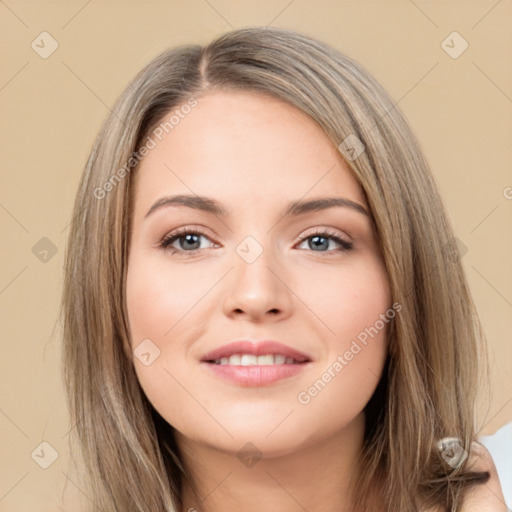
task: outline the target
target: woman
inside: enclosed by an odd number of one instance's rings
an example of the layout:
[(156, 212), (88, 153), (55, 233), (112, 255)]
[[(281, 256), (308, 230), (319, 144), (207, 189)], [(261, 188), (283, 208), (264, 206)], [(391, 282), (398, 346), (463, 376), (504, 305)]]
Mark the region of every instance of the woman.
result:
[(187, 45), (162, 53), (139, 73), (121, 96), (96, 139), (78, 191), (68, 245), (64, 295), (64, 371), (73, 423), (87, 475), (85, 492), (95, 506), (105, 510), (229, 511), (234, 510), (439, 511), (506, 510), (493, 461), (477, 440), (475, 400), (486, 375), (485, 342), (456, 249), (453, 232), (422, 151), (393, 100), (358, 63), (310, 37), (289, 30), (256, 27), (231, 31), (204, 47)]

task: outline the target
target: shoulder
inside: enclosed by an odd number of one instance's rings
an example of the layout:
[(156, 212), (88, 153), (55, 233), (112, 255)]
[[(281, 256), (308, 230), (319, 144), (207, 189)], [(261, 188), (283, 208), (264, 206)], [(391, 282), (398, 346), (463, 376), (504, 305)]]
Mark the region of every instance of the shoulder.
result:
[(494, 461), (490, 453), (486, 447), (480, 443), (473, 442), (471, 454), (467, 462), (468, 469), (475, 471), (489, 471), (490, 477), (488, 481), (484, 484), (477, 484), (468, 490), (465, 496), (461, 512), (480, 512), (484, 510), (487, 512), (507, 512), (507, 507)]

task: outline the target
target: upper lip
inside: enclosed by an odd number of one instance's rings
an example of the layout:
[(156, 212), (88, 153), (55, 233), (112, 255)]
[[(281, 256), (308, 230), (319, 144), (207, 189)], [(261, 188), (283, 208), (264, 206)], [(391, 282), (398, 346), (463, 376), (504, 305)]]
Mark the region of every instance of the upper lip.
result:
[(201, 361), (205, 362), (210, 361), (214, 361), (224, 357), (229, 357), (235, 354), (250, 354), (258, 356), (267, 354), (278, 355), (283, 355), (286, 357), (290, 357), (299, 362), (311, 361), (311, 357), (306, 354), (279, 342), (271, 340), (255, 341), (240, 340), (226, 344), (203, 355)]

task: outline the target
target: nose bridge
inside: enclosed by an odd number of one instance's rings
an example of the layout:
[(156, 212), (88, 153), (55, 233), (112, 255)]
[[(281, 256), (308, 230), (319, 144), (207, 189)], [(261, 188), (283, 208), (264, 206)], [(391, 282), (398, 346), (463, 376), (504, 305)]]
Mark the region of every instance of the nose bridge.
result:
[[(232, 283), (225, 302), (226, 313), (229, 314), (234, 311), (242, 311), (248, 314), (257, 316), (262, 315), (270, 311), (283, 313), (289, 309), (290, 302), (288, 289), (284, 283), (285, 279), (281, 274), (281, 261), (273, 246), (271, 236), (265, 236), (263, 230), (258, 234), (246, 236), (235, 248), (234, 263), (234, 271), (232, 277)], [(262, 244), (260, 240), (266, 241)]]
[[(270, 236), (264, 238), (261, 234), (259, 235), (249, 235), (243, 239), (236, 248), (237, 257), (235, 265), (236, 285), (247, 286), (255, 290), (267, 288), (273, 285), (274, 275), (270, 269), (279, 265), (277, 256), (272, 246)], [(271, 291), (267, 289), (267, 294)], [(260, 240), (264, 241), (262, 244)]]

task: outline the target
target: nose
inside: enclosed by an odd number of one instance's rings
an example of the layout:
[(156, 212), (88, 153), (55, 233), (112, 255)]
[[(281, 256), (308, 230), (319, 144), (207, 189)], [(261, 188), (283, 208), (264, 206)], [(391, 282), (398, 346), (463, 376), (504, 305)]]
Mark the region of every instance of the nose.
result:
[(262, 254), (254, 261), (250, 263), (241, 258), (235, 253), (234, 258), (234, 270), (230, 273), (228, 290), (225, 296), (223, 307), (225, 314), (232, 318), (245, 318), (254, 322), (271, 321), (280, 321), (290, 316), (292, 308), (292, 299), (293, 293), (289, 286), (286, 273), (273, 256), (272, 251), (264, 250)]

